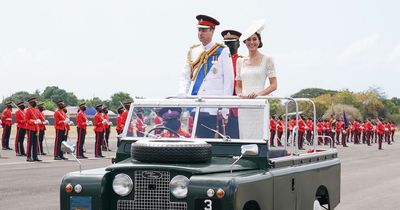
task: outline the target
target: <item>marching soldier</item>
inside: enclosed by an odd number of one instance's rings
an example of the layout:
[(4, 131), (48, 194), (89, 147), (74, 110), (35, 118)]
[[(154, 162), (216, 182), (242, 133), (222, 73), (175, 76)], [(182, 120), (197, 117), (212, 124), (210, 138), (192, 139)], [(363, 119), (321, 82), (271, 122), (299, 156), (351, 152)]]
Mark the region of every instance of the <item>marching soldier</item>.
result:
[[(128, 116), (128, 111), (129, 113), (130, 106), (132, 102), (133, 101), (127, 100), (129, 101), (125, 101), (123, 104), (124, 108), (124, 110), (121, 115), (121, 127), (124, 128), (125, 126), (126, 121)], [(128, 128), (128, 132), (132, 132), (129, 130)]]
[[(236, 77), (236, 67), (237, 59), (240, 57), (238, 53), (238, 48), (240, 47), (240, 43), (239, 39), (242, 34), (240, 32), (233, 30), (225, 30), (221, 32), (221, 34), (224, 40), (225, 45), (228, 47), (230, 52), (230, 56), (232, 60), (233, 68), (233, 73), (235, 79)], [(228, 134), (231, 138), (238, 139), (239, 137), (238, 114), (238, 109), (236, 108), (232, 108), (229, 110), (229, 114), (228, 121), (226, 127), (227, 136)], [(236, 85), (236, 80), (234, 80), (234, 88)], [(235, 89), (232, 95), (236, 95)]]
[(307, 121), (306, 119), (307, 131), (306, 138), (311, 144), (312, 142), (313, 139), (312, 138), (314, 130), (314, 126), (313, 119), (310, 117), (308, 117)]
[(110, 127), (112, 124), (112, 123), (108, 114), (108, 107), (104, 107), (103, 110), (103, 118), (107, 120), (107, 123), (104, 125), (105, 129), (105, 133), (104, 135), (105, 141), (103, 141), (102, 150), (105, 151), (111, 151), (110, 147), (109, 146)]
[(68, 124), (69, 126), (70, 121), (63, 109), (65, 108), (65, 104), (63, 100), (59, 100), (56, 104), (58, 108), (54, 113), (54, 125), (56, 132), (54, 148), (54, 160), (60, 160), (62, 159), (67, 160), (66, 156), (65, 158), (62, 151), (61, 150), (61, 146), (62, 142), (66, 140), (65, 138), (66, 128)]
[(28, 99), (28, 102), (30, 106), (26, 111), (25, 115), (26, 127), (28, 139), (27, 146), (27, 160), (28, 162), (39, 161), (43, 161), (39, 159), (38, 158), (37, 154), (38, 150), (38, 143), (39, 129), (39, 125), (44, 123), (39, 119), (39, 110), (36, 108), (37, 104), (36, 99), (35, 97)]
[(83, 158), (87, 158), (84, 154), (83, 148), (84, 146), (86, 134), (87, 124), (88, 126), (88, 121), (85, 113), (86, 109), (86, 103), (83, 103), (79, 104), (79, 110), (77, 114), (76, 122), (78, 138), (77, 139), (76, 154), (77, 158), (81, 159)]
[(370, 120), (371, 119), (367, 119), (365, 123), (364, 122), (364, 126), (366, 130), (366, 141), (368, 146), (371, 146), (371, 138), (373, 131), (373, 126)]
[(380, 150), (384, 149), (382, 147), (382, 143), (385, 130), (384, 124), (382, 122), (383, 120), (382, 119), (378, 119), (377, 124), (376, 122), (376, 126), (378, 137), (378, 149)]
[[(124, 107), (119, 107), (117, 111), (118, 113), (116, 120), (117, 125), (116, 126), (116, 131), (119, 136), (123, 131), (124, 127), (124, 122), (122, 122), (122, 114), (124, 111)], [(118, 148), (121, 142), (121, 139), (118, 135), (117, 140), (117, 146)]]
[(136, 133), (138, 137), (143, 137), (144, 135), (145, 130), (146, 126), (145, 122), (144, 124), (144, 119), (143, 112), (139, 112), (135, 115), (137, 115), (136, 121), (136, 125), (137, 131)]
[[(215, 19), (205, 15), (199, 15), (195, 17), (198, 21), (198, 37), (201, 44), (192, 46), (189, 50), (180, 82), (179, 95), (233, 95), (233, 74), (233, 67), (228, 48), (221, 44), (215, 43), (212, 40), (215, 28), (220, 23)], [(199, 115), (198, 124), (196, 132), (196, 136), (203, 138), (214, 138), (214, 132), (200, 125), (203, 124), (212, 129), (216, 129), (217, 125), (217, 109), (209, 109), (203, 109)], [(224, 117), (228, 115), (228, 110), (223, 110), (222, 116)]]
[(6, 106), (2, 112), (1, 120), (3, 129), (2, 138), (2, 149), (5, 150), (12, 150), (9, 146), (9, 141), (11, 132), (12, 122), (12, 102), (10, 101), (5, 104)]
[[(154, 126), (155, 128), (159, 126), (162, 126), (163, 124), (163, 120), (161, 116), (160, 117), (158, 112), (160, 111), (158, 111), (157, 110), (156, 115), (154, 119)], [(162, 130), (160, 129), (155, 129), (154, 134), (157, 135), (161, 134)]]
[(324, 135), (323, 133), (324, 127), (324, 123), (322, 119), (319, 119), (317, 125), (318, 142), (318, 145), (324, 144), (322, 143), (324, 142), (322, 136)]
[(278, 146), (282, 146), (283, 141), (281, 137), (282, 137), (283, 133), (284, 125), (282, 118), (283, 117), (278, 117), (277, 124), (277, 138)]
[(270, 139), (271, 137), (270, 142), (270, 146), (273, 146), (274, 148), (274, 142), (276, 131), (276, 127), (277, 127), (274, 115), (272, 118), (271, 116), (270, 123), (270, 137), (271, 135)]
[(15, 151), (17, 156), (26, 156), (26, 154), (24, 148), (24, 141), (26, 133), (26, 129), (25, 112), (25, 107), (24, 102), (19, 102), (17, 105), (18, 109), (15, 114), (15, 116), (17, 124), (17, 130), (15, 144)]
[(74, 124), (73, 121), (70, 121), (70, 118), (68, 114), (66, 113), (68, 112), (65, 106), (63, 109), (63, 110), (67, 117), (68, 121), (68, 122), (65, 127), (65, 132), (64, 141), (67, 141), (68, 139), (70, 128), (70, 126)]
[(304, 149), (303, 146), (303, 142), (304, 134), (306, 130), (306, 123), (304, 121), (304, 116), (300, 116), (298, 123), (299, 128), (298, 129), (298, 149), (302, 150)]
[(38, 114), (38, 118), (40, 119), (42, 123), (40, 124), (39, 125), (39, 153), (42, 155), (46, 155), (46, 154), (43, 149), (43, 143), (46, 127), (45, 125), (49, 123), (48, 120), (45, 119), (45, 116), (43, 112), (45, 108), (44, 109), (44, 104), (43, 102), (39, 102), (37, 105), (39, 111)]
[(95, 157), (100, 158), (104, 157), (102, 154), (102, 150), (101, 146), (102, 146), (104, 140), (104, 136), (105, 126), (104, 126), (107, 122), (103, 115), (103, 105), (101, 104), (99, 104), (95, 107), (97, 112), (95, 115), (93, 121), (96, 141), (95, 139)]
[(394, 127), (396, 127), (393, 121), (391, 121), (391, 141), (394, 142), (394, 136), (395, 130), (396, 128)]

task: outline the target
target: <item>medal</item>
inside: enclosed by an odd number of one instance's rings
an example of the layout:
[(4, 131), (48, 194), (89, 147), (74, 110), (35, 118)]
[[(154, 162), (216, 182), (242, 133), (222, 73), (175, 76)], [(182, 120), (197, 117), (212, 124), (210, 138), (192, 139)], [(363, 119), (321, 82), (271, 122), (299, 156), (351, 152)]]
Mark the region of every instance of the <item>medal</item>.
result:
[(215, 74), (218, 73), (218, 69), (217, 68), (213, 66), (212, 68), (212, 72)]

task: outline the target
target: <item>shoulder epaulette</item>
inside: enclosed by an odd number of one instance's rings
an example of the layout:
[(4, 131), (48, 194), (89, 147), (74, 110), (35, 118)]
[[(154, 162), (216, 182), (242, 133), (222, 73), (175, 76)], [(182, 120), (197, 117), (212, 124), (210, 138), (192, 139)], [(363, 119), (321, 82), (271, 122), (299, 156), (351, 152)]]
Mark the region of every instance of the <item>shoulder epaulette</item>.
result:
[(192, 55), (192, 50), (197, 47), (201, 45), (202, 44), (195, 44), (197, 45), (192, 45), (189, 49), (188, 53), (187, 54), (187, 62), (190, 64), (192, 61), (192, 57), (191, 59)]

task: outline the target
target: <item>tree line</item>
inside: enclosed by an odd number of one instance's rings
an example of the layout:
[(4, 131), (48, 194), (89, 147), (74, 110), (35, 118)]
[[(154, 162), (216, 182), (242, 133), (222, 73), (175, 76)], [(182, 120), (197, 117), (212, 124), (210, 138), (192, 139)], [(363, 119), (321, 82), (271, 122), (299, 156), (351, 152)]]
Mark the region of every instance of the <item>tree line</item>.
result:
[[(336, 91), (338, 90), (328, 90), (317, 88), (311, 88), (303, 89), (291, 96), (294, 98), (310, 98), (315, 102), (316, 106), (317, 119), (340, 118), (346, 113), (346, 116), (351, 120), (361, 120), (381, 118), (400, 124), (400, 98), (394, 97), (389, 99), (381, 89), (376, 87), (372, 87), (367, 90), (360, 92), (353, 92), (347, 89)], [(313, 110), (311, 105), (304, 102), (299, 102), (299, 110), (303, 112), (306, 116), (312, 117)], [(279, 114), (285, 114), (285, 109), (284, 105), (276, 101), (271, 108), (271, 113), (275, 112)], [(295, 105), (291, 102), (289, 105), (289, 111), (292, 112), (295, 110)]]
[(25, 101), (32, 97), (36, 97), (39, 101), (43, 102), (46, 109), (53, 111), (57, 108), (55, 103), (58, 101), (63, 100), (67, 106), (76, 106), (81, 103), (85, 102), (88, 107), (93, 107), (100, 103), (106, 105), (111, 110), (115, 112), (121, 106), (120, 102), (127, 100), (133, 100), (129, 93), (120, 92), (114, 93), (109, 99), (103, 100), (97, 97), (93, 97), (92, 99), (78, 99), (76, 95), (71, 92), (67, 92), (67, 91), (56, 86), (47, 86), (42, 93), (38, 90), (34, 91), (36, 92), (31, 93), (24, 91), (20, 91), (15, 93), (8, 97), (4, 98), (0, 106), (0, 110), (3, 110), (7, 101), (12, 101), (16, 103), (21, 101)]
[[(395, 97), (388, 99), (383, 91), (380, 88), (372, 87), (367, 90), (360, 92), (353, 92), (347, 89), (341, 90), (329, 90), (317, 88), (309, 88), (303, 89), (290, 96), (294, 98), (308, 98), (313, 99), (316, 104), (317, 118), (327, 119), (331, 117), (340, 118), (344, 112), (351, 121), (356, 119), (363, 120), (368, 118), (372, 119), (381, 118), (392, 121), (399, 125), (400, 121), (400, 98)], [(21, 91), (15, 93), (8, 97), (4, 98), (0, 106), (0, 110), (3, 110), (5, 102), (10, 101), (18, 102), (27, 100), (32, 97), (37, 97), (39, 101), (44, 102), (46, 109), (54, 111), (56, 108), (55, 101), (64, 100), (67, 105), (75, 106), (83, 102), (92, 107), (101, 103), (109, 107), (110, 110), (116, 111), (120, 105), (120, 101), (130, 100), (134, 99), (128, 93), (118, 92), (112, 95), (109, 99), (103, 100), (97, 97), (90, 99), (78, 99), (74, 93), (67, 91), (56, 86), (47, 86), (42, 93), (38, 90), (32, 93)], [(285, 107), (281, 100), (273, 100), (270, 102), (271, 108), (271, 113), (281, 115), (285, 113)], [(311, 106), (304, 102), (299, 102), (299, 110), (307, 116), (312, 116), (313, 111)], [(295, 108), (293, 103), (289, 103), (289, 112), (294, 112)]]

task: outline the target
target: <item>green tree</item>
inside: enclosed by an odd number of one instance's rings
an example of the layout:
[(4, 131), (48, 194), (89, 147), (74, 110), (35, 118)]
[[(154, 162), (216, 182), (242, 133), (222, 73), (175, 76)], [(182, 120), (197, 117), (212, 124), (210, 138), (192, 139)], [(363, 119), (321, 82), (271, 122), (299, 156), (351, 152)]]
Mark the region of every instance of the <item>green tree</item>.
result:
[(41, 95), (45, 100), (49, 100), (55, 103), (58, 101), (63, 100), (68, 105), (77, 105), (78, 101), (77, 97), (71, 92), (68, 92), (63, 89), (61, 89), (56, 86), (47, 86)]
[(118, 92), (114, 94), (111, 97), (110, 106), (109, 104), (110, 109), (116, 111), (121, 105), (120, 101), (121, 102), (123, 102), (127, 100), (133, 100), (130, 94), (122, 92)]
[(315, 98), (320, 96), (323, 95), (328, 94), (333, 95), (338, 91), (331, 90), (327, 90), (319, 88), (305, 88), (307, 89), (303, 89), (296, 93), (291, 96), (291, 97), (296, 98)]

